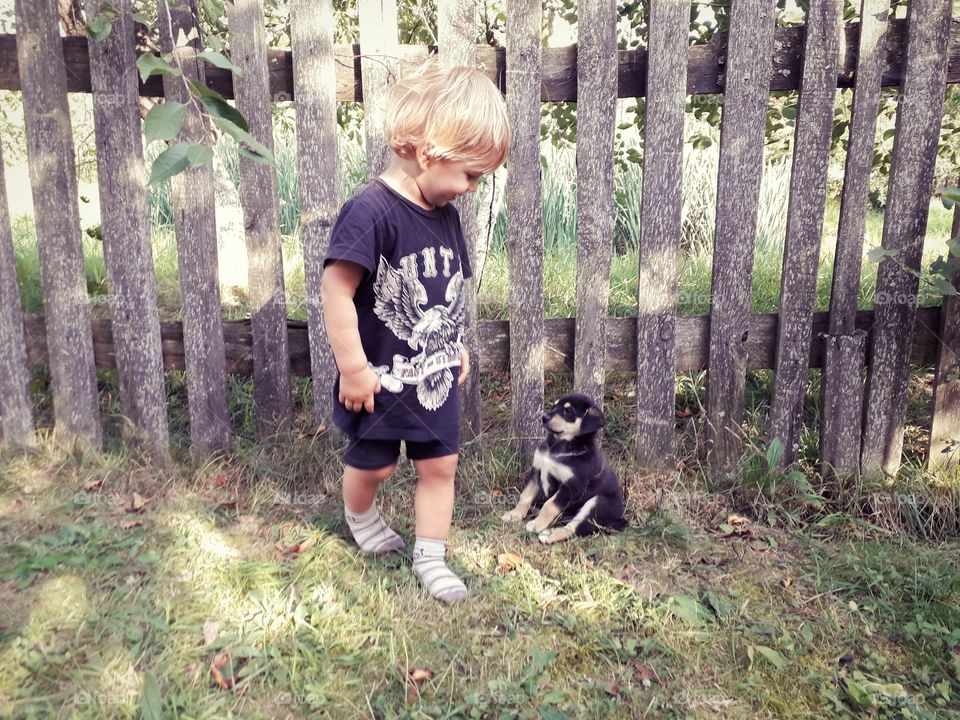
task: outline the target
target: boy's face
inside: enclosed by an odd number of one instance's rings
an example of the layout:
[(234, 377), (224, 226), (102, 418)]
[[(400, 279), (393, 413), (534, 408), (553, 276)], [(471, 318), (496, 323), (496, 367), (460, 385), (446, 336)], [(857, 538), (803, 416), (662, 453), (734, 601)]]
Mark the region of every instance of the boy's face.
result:
[(417, 157), (423, 170), (416, 180), (424, 199), (434, 206), (441, 207), (465, 193), (476, 191), (478, 182), (485, 168), (490, 168), (491, 159), (463, 160), (428, 159)]

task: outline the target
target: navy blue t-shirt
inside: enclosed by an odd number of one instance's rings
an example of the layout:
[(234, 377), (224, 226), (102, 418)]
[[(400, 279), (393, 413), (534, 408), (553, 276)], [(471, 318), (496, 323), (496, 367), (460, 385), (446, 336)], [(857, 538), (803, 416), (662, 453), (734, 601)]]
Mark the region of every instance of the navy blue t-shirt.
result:
[(451, 204), (428, 210), (405, 198), (378, 178), (367, 183), (343, 205), (333, 229), (330, 248), (325, 257), (324, 265), (335, 259), (353, 262), (367, 270), (354, 296), (360, 337), (369, 365), (380, 378), (381, 392), (375, 396), (374, 412), (349, 412), (339, 401), (339, 374), (334, 386), (334, 422), (350, 437), (456, 442), (458, 437), (457, 381), (464, 324), (465, 280), (473, 276), (457, 210)]

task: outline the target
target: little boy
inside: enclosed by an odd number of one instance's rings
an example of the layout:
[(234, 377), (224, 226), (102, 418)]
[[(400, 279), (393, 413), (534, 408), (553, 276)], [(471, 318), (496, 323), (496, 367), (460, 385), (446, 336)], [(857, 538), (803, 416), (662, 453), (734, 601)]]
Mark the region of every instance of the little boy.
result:
[(321, 294), (325, 326), (340, 374), (334, 387), (334, 421), (350, 439), (344, 460), (343, 491), (346, 521), (356, 542), (364, 552), (383, 553), (401, 549), (405, 542), (381, 519), (374, 501), (379, 486), (396, 468), (401, 439), (416, 468), (414, 571), (432, 596), (450, 604), (468, 596), (466, 585), (445, 565), (445, 543), (451, 527), (458, 452), (458, 387), (469, 374), (468, 355), (462, 345), (466, 280), (473, 275), (458, 215), (450, 201), (477, 188), (478, 179), (506, 161), (510, 136), (504, 101), (497, 87), (477, 69), (466, 67), (445, 68), (432, 58), (398, 81), (388, 95), (385, 126), (388, 143), (395, 154), (384, 173), (361, 188), (340, 210), (325, 260)]

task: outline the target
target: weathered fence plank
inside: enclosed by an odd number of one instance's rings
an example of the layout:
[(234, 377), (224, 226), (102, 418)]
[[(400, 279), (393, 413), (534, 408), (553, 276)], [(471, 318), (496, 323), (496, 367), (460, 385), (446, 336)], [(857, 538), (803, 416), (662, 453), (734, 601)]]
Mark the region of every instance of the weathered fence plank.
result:
[(773, 45), (774, 5), (770, 0), (741, 0), (732, 6), (725, 78), (725, 97), (722, 117), (714, 256), (711, 295), (710, 354), (707, 387), (707, 416), (705, 460), (723, 476), (734, 472), (740, 459), (748, 342), (754, 248), (757, 228), (758, 203), (762, 172), (766, 112)]
[(339, 169), (336, 116), (335, 63), (333, 51), (334, 27), (332, 0), (295, 0), (291, 7), (291, 41), (296, 60), (293, 65), (293, 84), (296, 96), (296, 124), (301, 210), (301, 234), (304, 246), (304, 265), (309, 331), (309, 351), (312, 364), (314, 419), (317, 428), (333, 429), (332, 418), (333, 405), (332, 390), (336, 375), (336, 364), (327, 339), (320, 299), (324, 257), (329, 246), (331, 232), (339, 209), (338, 188)]
[(525, 456), (531, 456), (536, 442), (542, 434), (541, 418), (544, 399), (544, 324), (543, 271), (544, 255), (539, 142), (541, 51), (541, 9), (539, 0), (508, 0), (507, 17), (506, 98), (509, 123), (513, 131), (510, 152), (510, 170), (506, 183), (507, 223), (510, 286), (509, 301), (512, 330), (510, 334), (510, 363), (513, 426)]
[(868, 479), (895, 473), (900, 465), (902, 447), (911, 337), (915, 320), (915, 307), (919, 280), (914, 274), (920, 265), (935, 163), (945, 85), (951, 2), (947, 0), (913, 0), (908, 6), (909, 32), (905, 78), (897, 114), (894, 147), (882, 241), (883, 247), (898, 253), (894, 259), (886, 258), (878, 267), (875, 319), (877, 325), (872, 340), (872, 363), (866, 387), (867, 403), (861, 457), (861, 471)]
[[(687, 90), (689, 94), (712, 94), (723, 92), (720, 58), (727, 43), (727, 32), (718, 32), (709, 44), (690, 47), (687, 52)], [(545, 101), (576, 100), (576, 46), (543, 49), (541, 99)], [(799, 88), (805, 27), (797, 26), (776, 30), (774, 66), (770, 81), (770, 90), (794, 90)], [(345, 102), (362, 102), (362, 90), (359, 46), (337, 45), (334, 50), (337, 63), (336, 84), (337, 100)], [(647, 55), (646, 50), (620, 50), (618, 54), (618, 98), (632, 98), (646, 95)], [(86, 38), (64, 38), (64, 58), (67, 68), (68, 92), (90, 92), (90, 83)], [(883, 86), (896, 86), (902, 83), (906, 21), (899, 19), (891, 21), (882, 79)], [(292, 53), (288, 50), (271, 50), (269, 54), (271, 69), (271, 93), (289, 98), (294, 90), (292, 75)], [(0, 35), (0, 89), (20, 90), (14, 35)], [(853, 87), (856, 75), (859, 23), (847, 23), (845, 27), (845, 46), (849, 49), (837, 74), (837, 87)], [(501, 88), (505, 87), (501, 71), (504, 65), (505, 49), (477, 46), (477, 62)], [(960, 20), (953, 20), (951, 33), (948, 83), (960, 82)], [(231, 72), (216, 68), (208, 68), (207, 83), (227, 97), (233, 97)], [(417, 61), (436, 49), (428, 46), (399, 45), (398, 54), (407, 61)], [(140, 89), (143, 95), (154, 97), (163, 95), (162, 83), (154, 76)]]
[[(172, 178), (170, 184), (178, 249), (178, 262), (183, 305), (183, 322), (192, 451), (197, 457), (230, 446), (231, 438), (227, 408), (227, 394), (218, 274), (215, 205), (213, 169), (209, 163), (188, 169)], [(194, 0), (170, 8), (165, 0), (158, 0), (162, 49), (165, 54), (175, 53), (175, 61), (183, 71), (183, 78), (164, 76), (165, 97), (189, 105), (182, 130), (175, 142), (209, 142), (209, 128), (191, 101), (184, 79), (204, 82), (203, 61), (196, 56), (199, 50), (195, 29), (196, 4)]]
[(390, 87), (395, 81), (400, 67), (397, 34), (397, 0), (358, 0), (361, 57), (360, 61), (363, 87), (364, 123), (368, 177), (373, 178), (380, 175), (389, 161), (391, 152), (384, 135), (385, 101)]
[[(461, 435), (466, 439), (474, 439), (481, 432), (481, 408), (477, 327), (478, 316), (477, 299), (477, 287), (480, 274), (477, 261), (477, 241), (480, 228), (477, 219), (477, 198), (475, 194), (467, 194), (456, 203), (475, 276), (466, 282), (467, 294), (464, 310), (465, 327), (464, 345), (470, 359), (471, 373), (459, 390)], [(477, 8), (475, 0), (458, 0), (437, 4), (437, 13), (439, 56), (448, 64), (476, 67)]]
[[(280, 229), (276, 168), (248, 157), (240, 157), (241, 190), (246, 236), (254, 361), (254, 394), (258, 435), (289, 432), (292, 415), (291, 379), (286, 327), (286, 307)], [(267, 59), (267, 47), (263, 0), (235, 0), (228, 8), (231, 36), (232, 60), (244, 73), (236, 88), (236, 103), (249, 125), (249, 132), (272, 152), (274, 147), (272, 118)]]
[[(709, 342), (709, 315), (676, 317), (675, 369), (677, 373), (707, 370)], [(544, 371), (549, 372), (573, 372), (575, 322), (574, 318), (547, 318), (544, 322)], [(636, 318), (610, 317), (608, 321), (606, 368), (608, 372), (635, 372), (637, 352)], [(481, 354), (480, 372), (510, 372), (510, 321), (480, 321), (478, 331)], [(777, 314), (751, 314), (748, 324), (748, 369), (770, 369), (774, 367), (777, 332)], [(252, 342), (249, 319), (223, 322), (226, 352), (224, 365), (227, 373), (249, 377), (253, 373)], [(938, 342), (935, 330), (939, 323), (941, 307), (918, 308), (917, 321), (911, 341), (913, 364), (931, 364), (935, 361)], [(292, 373), (299, 377), (309, 377), (311, 373), (310, 345), (306, 322), (288, 320), (288, 331)], [(161, 334), (165, 368), (172, 370), (185, 370), (182, 323), (161, 322)], [(23, 315), (23, 324), (29, 364), (47, 364), (43, 316)], [(92, 320), (91, 328), (97, 368), (115, 368), (110, 320)], [(824, 365), (824, 335), (828, 327), (828, 312), (814, 313), (809, 366), (817, 369)], [(865, 310), (857, 313), (856, 328), (868, 334), (873, 325), (873, 311)]]
[(28, 389), (29, 377), (21, 311), (21, 302), (16, 276), (16, 267), (6, 192), (2, 148), (0, 148), (0, 441), (12, 444), (31, 446), (35, 443), (31, 408), (32, 404)]
[(676, 313), (679, 250), (681, 241), (681, 198), (685, 108), (686, 66), (683, 60), (688, 41), (689, 5), (685, 0), (671, 0), (650, 5), (649, 51), (662, 61), (648, 66), (647, 93), (644, 121), (645, 147), (657, 149), (644, 154), (641, 223), (640, 263), (638, 289), (636, 409), (637, 416), (636, 455), (641, 467), (672, 470), (676, 467), (675, 429), (676, 381), (675, 371)]
[(604, 393), (605, 338), (615, 218), (614, 197), (614, 136), (616, 117), (617, 12), (615, 0), (582, 3), (579, 7), (577, 69), (578, 90), (576, 159), (577, 175), (577, 234), (575, 371), (574, 386), (602, 406)]
[[(131, 423), (123, 428), (132, 444), (160, 462), (169, 461), (169, 444), (158, 309), (151, 240), (150, 220), (147, 206), (136, 64), (137, 54), (131, 0), (120, 0), (116, 7), (120, 14), (114, 21), (111, 33), (103, 40), (89, 44), (101, 212), (102, 235), (121, 401), (124, 413)], [(86, 0), (87, 17), (93, 17), (99, 12), (100, 0)]]
[[(956, 296), (944, 296), (938, 334), (941, 341), (938, 350), (933, 385), (933, 401), (931, 427), (928, 454), (928, 469), (935, 471), (956, 466), (960, 447), (960, 298)], [(954, 208), (951, 238), (960, 238), (960, 204)], [(953, 287), (960, 287), (960, 272), (952, 278)], [(956, 182), (960, 187), (960, 176)]]
[(799, 446), (804, 396), (807, 389), (810, 321), (813, 311), (822, 234), (836, 89), (835, 76), (840, 50), (839, 41), (843, 0), (811, 0), (808, 6), (806, 42), (796, 127), (780, 294), (780, 316), (777, 359), (769, 420), (768, 443), (779, 437), (783, 447), (781, 465), (793, 463)]
[(56, 7), (50, 0), (16, 0), (18, 55), (24, 83), (23, 98), (27, 147), (42, 278), (55, 418), (55, 434), (60, 441), (99, 450), (102, 437), (93, 351), (89, 332), (90, 310), (85, 278), (79, 217), (74, 149)]
[(889, 0), (862, 0), (858, 57), (848, 140), (830, 300), (830, 324), (824, 370), (821, 378), (820, 459), (825, 474), (851, 476), (858, 472), (862, 428), (866, 332), (856, 330), (856, 322), (870, 177), (873, 165), (876, 124), (888, 27)]

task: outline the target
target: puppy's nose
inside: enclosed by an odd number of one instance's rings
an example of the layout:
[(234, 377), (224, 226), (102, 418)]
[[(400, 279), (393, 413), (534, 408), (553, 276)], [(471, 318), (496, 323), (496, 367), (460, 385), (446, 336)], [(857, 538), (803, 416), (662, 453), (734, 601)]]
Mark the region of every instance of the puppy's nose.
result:
[(542, 422), (542, 423), (546, 424), (549, 420), (550, 418), (549, 414), (544, 413), (541, 418)]

